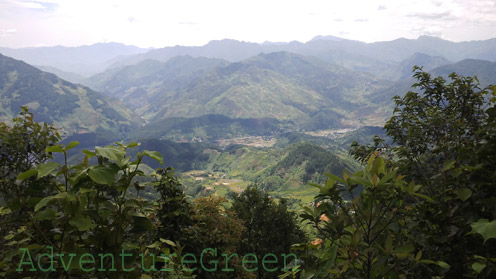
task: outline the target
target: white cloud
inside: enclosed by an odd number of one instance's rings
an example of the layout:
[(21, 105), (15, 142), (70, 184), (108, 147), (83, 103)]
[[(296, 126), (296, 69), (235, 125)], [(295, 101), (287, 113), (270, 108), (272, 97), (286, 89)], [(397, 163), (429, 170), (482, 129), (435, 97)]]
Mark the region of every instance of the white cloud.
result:
[(346, 1), (328, 0), (309, 0), (305, 1), (281, 0), (236, 0), (190, 0), (174, 1), (152, 0), (38, 0), (5, 2), (0, 0), (0, 26), (5, 29), (17, 29), (16, 36), (3, 37), (0, 46), (24, 46), (40, 44), (55, 45), (73, 45), (90, 44), (106, 40), (147, 47), (161, 47), (169, 45), (202, 45), (211, 40), (227, 38), (256, 42), (273, 41), (307, 41), (317, 35), (339, 35), (351, 39), (361, 40), (369, 42), (394, 39), (398, 37), (414, 38), (424, 34), (438, 34), (446, 39), (457, 40), (485, 39), (496, 36), (496, 0), (414, 0), (410, 1), (384, 0), (350, 0)]
[(3, 29), (1, 30), (0, 31), (0, 37), (4, 38), (7, 37), (14, 35), (18, 32), (17, 31), (16, 29)]

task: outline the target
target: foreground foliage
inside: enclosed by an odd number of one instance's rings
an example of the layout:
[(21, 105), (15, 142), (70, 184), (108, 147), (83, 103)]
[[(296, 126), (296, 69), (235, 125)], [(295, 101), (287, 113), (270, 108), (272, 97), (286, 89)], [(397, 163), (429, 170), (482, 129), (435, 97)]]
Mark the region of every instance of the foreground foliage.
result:
[(414, 77), (419, 81), (413, 86), (420, 89), (422, 93), (408, 92), (403, 98), (395, 97), (396, 107), (393, 115), (384, 128), (393, 141), (393, 146), (388, 146), (383, 139), (377, 137), (372, 145), (362, 146), (354, 144), (350, 153), (367, 165), (363, 171), (353, 174), (344, 173), (342, 178), (329, 174), (325, 186), (314, 185), (320, 188), (320, 194), (315, 198), (315, 207), (306, 207), (302, 217), (313, 224), (320, 237), (311, 244), (301, 245), (295, 248), (302, 250), (307, 260), (301, 273), (302, 278), (492, 278), (496, 275), (496, 201), (494, 165), (495, 159), (496, 115), (494, 105), (496, 101), (496, 86), (480, 89), (476, 78), (450, 75), (452, 82), (448, 84), (442, 77), (433, 78), (416, 66)]
[[(253, 235), (256, 229), (245, 225), (245, 221), (237, 217), (247, 208), (230, 209), (225, 198), (205, 197), (192, 201), (186, 199), (182, 186), (175, 176), (173, 168), (162, 168), (152, 171), (142, 163), (146, 157), (163, 165), (164, 161), (160, 153), (146, 150), (139, 152), (129, 151), (140, 145), (135, 143), (125, 145), (121, 143), (82, 151), (84, 158), (76, 165), (67, 164), (68, 151), (77, 146), (79, 142), (71, 142), (66, 145), (59, 144), (60, 137), (53, 126), (37, 123), (24, 107), (20, 117), (14, 119), (12, 127), (1, 122), (0, 129), (0, 225), (0, 243), (4, 248), (0, 253), (0, 277), (5, 278), (213, 278), (256, 278), (256, 268), (245, 269), (239, 257), (218, 259), (224, 254), (248, 253), (253, 251), (241, 250), (247, 243), (243, 237), (245, 233)], [(271, 217), (282, 220), (288, 217), (292, 224), (287, 233), (291, 234), (298, 230), (294, 222), (294, 217), (282, 202), (279, 206), (271, 201), (269, 205), (273, 210)], [(183, 262), (183, 258), (189, 254), (189, 258), (203, 256), (210, 265), (204, 268), (190, 261)], [(285, 243), (283, 250), (289, 252), (289, 246), (298, 240), (282, 239)], [(63, 158), (63, 165), (53, 161), (53, 153)], [(272, 233), (265, 229), (259, 237), (268, 238)], [(217, 271), (224, 267), (225, 272), (212, 272), (211, 267), (216, 262)], [(157, 193), (157, 199), (147, 199), (151, 191)], [(204, 254), (205, 248), (214, 253)]]

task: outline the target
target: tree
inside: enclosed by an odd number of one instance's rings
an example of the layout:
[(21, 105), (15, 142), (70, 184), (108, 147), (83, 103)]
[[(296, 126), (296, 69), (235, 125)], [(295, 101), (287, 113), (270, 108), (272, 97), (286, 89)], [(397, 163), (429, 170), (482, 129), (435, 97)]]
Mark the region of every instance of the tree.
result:
[(46, 151), (46, 148), (57, 143), (60, 139), (60, 135), (54, 127), (45, 123), (41, 124), (33, 121), (33, 115), (29, 112), (27, 107), (23, 107), (19, 117), (13, 118), (13, 126), (8, 126), (5, 122), (0, 123), (0, 204), (10, 206), (17, 214), (19, 218), (28, 206), (28, 200), (33, 197), (41, 197), (56, 190), (52, 188), (44, 188), (27, 181), (23, 183), (16, 183), (18, 176), (39, 164), (43, 163), (52, 158), (52, 154)]
[(160, 221), (159, 234), (162, 238), (177, 242), (183, 243), (186, 241), (184, 230), (193, 224), (192, 217), (192, 213), (193, 213), (190, 202), (187, 200), (180, 183), (174, 175), (174, 169), (169, 167), (158, 172), (161, 176), (160, 181), (154, 185), (160, 195), (160, 197), (158, 201), (159, 207), (157, 214)]
[[(396, 107), (392, 116), (385, 126), (387, 133), (393, 140), (393, 148), (383, 145), (384, 141), (377, 139), (374, 145), (366, 147), (354, 145), (352, 154), (364, 158), (374, 150), (379, 150), (389, 153), (394, 160), (393, 164), (399, 167), (401, 173), (408, 175), (405, 179), (423, 185), (419, 193), (432, 198), (436, 202), (430, 203), (422, 200), (411, 203), (417, 212), (414, 220), (418, 225), (415, 229), (415, 245), (420, 247), (426, 257), (442, 260), (451, 267), (447, 270), (434, 267), (420, 266), (417, 270), (418, 277), (443, 276), (450, 278), (461, 276), (491, 278), (495, 275), (494, 264), (489, 259), (495, 258), (496, 244), (492, 238), (484, 244), (477, 234), (472, 233), (472, 224), (480, 219), (494, 220), (496, 216), (494, 187), (496, 180), (492, 171), (494, 164), (494, 110), (495, 98), (486, 98), (489, 91), (494, 95), (496, 90), (495, 86), (479, 89), (477, 78), (459, 76), (454, 73), (450, 75), (451, 83), (440, 77), (433, 78), (416, 66), (414, 76), (417, 80), (413, 87), (421, 89), (421, 93), (409, 92), (403, 97), (394, 97)], [(484, 271), (480, 269), (482, 264), (487, 265)], [(481, 258), (487, 260), (483, 264)], [(474, 265), (474, 261), (481, 265)]]
[(305, 241), (306, 237), (299, 227), (296, 218), (296, 214), (289, 210), (286, 201), (282, 199), (277, 203), (265, 192), (263, 192), (256, 187), (249, 187), (240, 194), (233, 194), (233, 199), (232, 208), (243, 222), (246, 229), (243, 233), (240, 244), (240, 254), (254, 253), (258, 259), (258, 278), (276, 278), (280, 271), (285, 267), (283, 261), (267, 268), (272, 269), (277, 269), (278, 272), (267, 272), (262, 265), (262, 261), (265, 255), (274, 254), (281, 260), (281, 254), (291, 254), (291, 245)]
[[(422, 186), (411, 183), (407, 183), (397, 167), (388, 167), (388, 162), (380, 154), (376, 153), (371, 155), (363, 170), (351, 175), (344, 171), (342, 178), (331, 174), (326, 174), (328, 179), (325, 185), (311, 184), (319, 189), (319, 193), (316, 197), (312, 206), (304, 207), (304, 213), (300, 216), (317, 230), (317, 238), (309, 244), (299, 245), (295, 248), (304, 251), (303, 255), (304, 265), (301, 278), (409, 278), (414, 277), (413, 268), (419, 265), (446, 265), (442, 262), (435, 262), (424, 258), (421, 248), (415, 246), (411, 229), (415, 226), (413, 219), (415, 211), (407, 201), (420, 199), (431, 201), (428, 197), (419, 194)], [(351, 197), (350, 201), (345, 197)]]
[[(137, 278), (144, 272), (142, 266), (145, 261), (147, 269), (150, 265), (149, 258), (145, 259), (139, 256), (154, 250), (161, 250), (168, 242), (164, 240), (157, 243), (155, 202), (143, 199), (138, 194), (132, 195), (133, 185), (137, 192), (144, 187), (147, 181), (152, 182), (154, 178), (145, 174), (141, 169), (143, 157), (149, 157), (163, 164), (163, 159), (159, 152), (145, 151), (137, 154), (134, 159), (127, 155), (127, 150), (139, 145), (135, 143), (111, 145), (83, 151), (84, 159), (77, 165), (67, 165), (67, 151), (77, 146), (79, 142), (71, 142), (66, 146), (56, 143), (60, 138), (53, 127), (33, 122), (32, 115), (24, 108), (21, 117), (14, 119), (14, 126), (11, 127), (4, 123), (0, 124), (0, 146), (2, 161), (1, 191), (4, 202), (0, 208), (1, 234), (0, 243), (4, 249), (0, 252), (0, 277), (5, 278), (67, 278), (71, 277), (88, 278)], [(65, 159), (63, 165), (46, 159), (51, 158), (51, 153), (61, 153)], [(91, 266), (91, 261), (101, 254), (112, 254), (98, 262), (97, 266)], [(120, 261), (118, 256), (125, 252), (127, 256)], [(157, 173), (158, 185), (162, 183), (161, 175)], [(83, 256), (89, 265), (80, 263)], [(74, 253), (74, 259), (69, 255)]]
[[(241, 264), (241, 260), (238, 256), (231, 259), (222, 256), (222, 254), (230, 255), (235, 254), (242, 255), (239, 249), (239, 244), (242, 238), (242, 234), (245, 229), (242, 220), (239, 219), (234, 211), (226, 207), (227, 200), (225, 198), (209, 196), (197, 199), (193, 204), (193, 213), (192, 215), (193, 225), (185, 230), (187, 236), (186, 251), (198, 256), (204, 255), (203, 263), (208, 263), (205, 268), (198, 268), (194, 273), (200, 278), (254, 278), (253, 274), (244, 269)], [(203, 254), (205, 249), (209, 249), (207, 254)], [(230, 271), (221, 271), (225, 268)]]

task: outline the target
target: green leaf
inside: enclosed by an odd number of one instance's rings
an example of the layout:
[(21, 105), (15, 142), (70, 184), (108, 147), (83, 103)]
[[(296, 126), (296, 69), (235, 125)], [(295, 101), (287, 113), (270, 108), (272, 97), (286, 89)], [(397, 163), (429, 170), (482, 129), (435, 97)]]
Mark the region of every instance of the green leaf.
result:
[(415, 258), (415, 261), (418, 262), (419, 262), (422, 257), (422, 250), (419, 250)]
[(133, 148), (140, 145), (141, 144), (134, 142), (129, 143), (126, 147), (129, 148)]
[(95, 148), (95, 153), (99, 156), (101, 156), (109, 159), (115, 161), (120, 161), (125, 155), (125, 151), (121, 148), (120, 148), (113, 146), (107, 146), (102, 148), (98, 147)]
[(456, 162), (456, 160), (451, 160), (446, 162), (445, 161), (444, 166), (442, 170), (443, 172), (453, 168)]
[(88, 217), (86, 217), (81, 215), (77, 215), (69, 221), (69, 224), (75, 227), (80, 231), (87, 231), (95, 227), (96, 225), (92, 223), (92, 220)]
[(396, 176), (397, 170), (389, 172), (387, 172), (380, 180), (378, 184), (379, 185), (377, 186), (382, 185), (386, 183), (390, 180), (394, 178)]
[(96, 153), (92, 152), (88, 150), (84, 150), (81, 152), (88, 156), (88, 158), (91, 158), (96, 156)]
[(38, 173), (37, 179), (39, 179), (48, 175), (52, 174), (54, 171), (55, 170), (61, 166), (58, 163), (54, 162), (47, 162), (49, 163), (42, 164), (37, 167)]
[(115, 175), (117, 174), (117, 170), (116, 169), (101, 165), (97, 165), (91, 167), (88, 174), (93, 181), (99, 184), (108, 185), (112, 185), (114, 181)]
[(400, 247), (399, 247), (393, 250), (393, 253), (397, 254), (398, 253), (402, 253), (400, 254), (406, 253), (410, 253), (414, 252), (415, 248), (414, 249), (413, 245), (408, 245)]
[(374, 174), (381, 174), (385, 173), (385, 162), (383, 158), (382, 157), (378, 157), (374, 160), (373, 164), (372, 171)]
[(371, 187), (372, 185), (372, 184), (369, 180), (362, 178), (364, 177), (355, 176), (351, 176), (350, 179), (353, 183), (360, 184), (364, 186), (368, 186)]
[(420, 263), (431, 264), (437, 264), (435, 265), (439, 264), (435, 261), (426, 259), (421, 260), (419, 261)]
[(46, 197), (39, 201), (36, 205), (34, 209), (35, 212), (39, 210), (40, 209), (45, 206), (54, 199), (56, 198), (53, 196), (48, 196), (50, 197)]
[(471, 197), (472, 193), (472, 191), (470, 189), (466, 188), (460, 188), (462, 189), (457, 189), (455, 192), (459, 199), (462, 199), (460, 200), (464, 201)]
[(0, 216), (1, 216), (12, 213), (11, 209), (7, 207), (0, 206)]
[(25, 180), (37, 174), (38, 172), (39, 171), (35, 169), (31, 169), (29, 170), (19, 174), (17, 178), (17, 179), (23, 181), (21, 180)]
[(53, 146), (50, 146), (45, 149), (46, 152), (56, 152), (60, 153), (64, 151), (61, 145), (57, 145)]
[(66, 151), (71, 149), (77, 146), (78, 144), (79, 146), (79, 142), (77, 141), (71, 141), (64, 149), (65, 151), (66, 149)]
[(496, 220), (494, 220), (490, 222), (486, 219), (479, 219), (478, 221), (471, 224), (472, 230), (472, 232), (482, 235), (482, 236), (484, 240), (484, 244), (488, 239), (495, 238), (496, 238)]
[(158, 239), (162, 242), (167, 244), (173, 247), (176, 247), (176, 244), (170, 240), (164, 239), (162, 238)]
[(411, 192), (413, 193), (409, 193), (411, 194), (424, 199), (428, 201), (429, 202), (434, 203), (434, 200), (430, 197), (422, 194)]
[(122, 249), (125, 250), (131, 250), (139, 248), (139, 247), (136, 243), (128, 242), (124, 242), (122, 245)]
[(56, 218), (57, 214), (52, 208), (47, 208), (44, 210), (40, 211), (35, 214), (33, 218), (37, 220), (52, 220)]
[(384, 249), (387, 254), (391, 253), (392, 247), (393, 239), (391, 234), (388, 234), (388, 235), (385, 242)]
[(480, 262), (476, 262), (471, 265), (473, 266), (471, 266), (474, 271), (478, 274), (486, 267), (486, 264), (478, 263)]
[(153, 159), (157, 161), (162, 165), (164, 165), (163, 158), (160, 152), (156, 151), (150, 151), (146, 150), (143, 152), (143, 156), (148, 156)]
[(441, 261), (437, 261), (437, 264), (441, 267), (445, 269), (449, 269), (450, 267), (450, 265), (445, 262)]
[(152, 249), (156, 248), (160, 248), (161, 244), (161, 243), (157, 241), (152, 244), (145, 247), (149, 248), (153, 248)]
[(324, 173), (324, 175), (331, 179), (335, 181), (340, 182), (344, 184), (345, 182), (345, 180), (333, 174), (329, 173)]

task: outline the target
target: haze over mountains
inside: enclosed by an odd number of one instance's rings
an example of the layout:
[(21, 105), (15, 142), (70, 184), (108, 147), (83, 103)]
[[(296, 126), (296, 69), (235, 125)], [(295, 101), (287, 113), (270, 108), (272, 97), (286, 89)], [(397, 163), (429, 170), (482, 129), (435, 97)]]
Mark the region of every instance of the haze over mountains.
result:
[(55, 74), (59, 73), (67, 73), (85, 76), (95, 74), (104, 70), (113, 63), (113, 59), (122, 59), (118, 57), (146, 52), (149, 49), (144, 49), (133, 46), (128, 46), (118, 43), (98, 43), (90, 46), (68, 47), (59, 46), (49, 47), (35, 47), (15, 49), (5, 48), (0, 47), (0, 53), (36, 66), (41, 66), (43, 70), (50, 72), (55, 71)]
[[(150, 50), (114, 43), (75, 47), (49, 47), (18, 49), (0, 48), (0, 52), (22, 60), (70, 81), (86, 85), (94, 90), (66, 82), (52, 75), (29, 68), (31, 78), (27, 81), (22, 69), (28, 69), (28, 65), (3, 56), (2, 71), (7, 73), (2, 84), (2, 111), (6, 119), (15, 113), (15, 106), (28, 104), (38, 111), (40, 119), (56, 121), (64, 116), (65, 121), (73, 124), (63, 124), (74, 133), (97, 130), (95, 125), (80, 125), (81, 117), (71, 113), (77, 108), (87, 108), (101, 114), (113, 110), (100, 108), (96, 105), (112, 104), (117, 123), (142, 126), (140, 116), (148, 123), (143, 129), (154, 127), (153, 135), (160, 137), (166, 136), (174, 126), (176, 132), (193, 129), (193, 133), (215, 135), (209, 130), (224, 131), (219, 136), (249, 133), (259, 135), (271, 131), (300, 130), (319, 130), (376, 125), (380, 126), (391, 113), (391, 97), (411, 90), (412, 65), (418, 65), (435, 74), (447, 76), (452, 70), (464, 75), (478, 75), (483, 86), (495, 82), (496, 39), (456, 43), (433, 37), (422, 36), (415, 40), (401, 39), (370, 44), (328, 36), (318, 36), (308, 42), (270, 43), (257, 44), (230, 40), (212, 41), (205, 46), (193, 47), (177, 46)], [(48, 102), (51, 91), (60, 92), (55, 99), (58, 107), (52, 111)], [(96, 96), (82, 106), (83, 91)], [(38, 84), (43, 84), (43, 94), (35, 95)], [(97, 92), (122, 101), (127, 108)], [(67, 112), (56, 112), (63, 107), (60, 102), (67, 103)], [(106, 129), (120, 131), (115, 125), (105, 124)], [(179, 127), (177, 123), (192, 125), (196, 128)], [(174, 125), (160, 125), (173, 119)], [(186, 120), (205, 117), (200, 121)], [(225, 124), (221, 130), (217, 121)], [(17, 93), (11, 93), (13, 84)], [(17, 79), (24, 82), (19, 86)]]
[(435, 37), (422, 36), (415, 40), (402, 38), (391, 41), (367, 43), (330, 36), (318, 36), (305, 43), (295, 41), (286, 43), (274, 43), (266, 42), (262, 44), (243, 42), (227, 39), (211, 42), (203, 46), (184, 46), (166, 47), (152, 50), (123, 45), (118, 43), (100, 43), (88, 46), (72, 47), (64, 47), (60, 46), (16, 49), (0, 48), (0, 53), (26, 62), (37, 66), (52, 67), (58, 70), (85, 76), (101, 72), (106, 69), (136, 64), (147, 59), (158, 60), (164, 62), (175, 56), (184, 56), (216, 58), (236, 62), (263, 53), (285, 51), (308, 56), (314, 56), (328, 62), (344, 66), (362, 72), (372, 72), (376, 75), (388, 70), (393, 65), (400, 62), (417, 53), (443, 57), (450, 61), (455, 62), (465, 59), (478, 59), (496, 62), (496, 39), (455, 43)]

